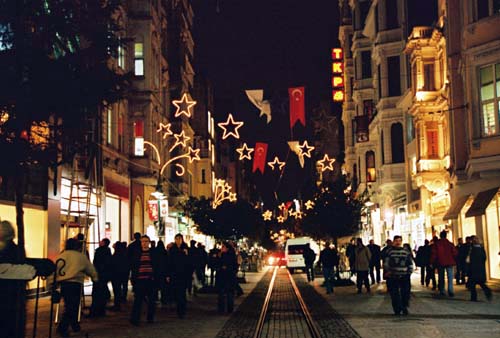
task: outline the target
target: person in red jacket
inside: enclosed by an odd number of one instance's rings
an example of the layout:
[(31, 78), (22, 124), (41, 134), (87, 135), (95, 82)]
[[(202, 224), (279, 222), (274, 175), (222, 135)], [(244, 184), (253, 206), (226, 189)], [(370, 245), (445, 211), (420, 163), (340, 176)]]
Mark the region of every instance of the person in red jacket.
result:
[(453, 284), (453, 268), (456, 264), (456, 259), (458, 254), (456, 248), (447, 238), (447, 231), (443, 230), (440, 234), (440, 239), (435, 242), (432, 246), (431, 261), (434, 266), (438, 268), (438, 286), (440, 295), (445, 295), (444, 288), (444, 275), (446, 271), (448, 282), (448, 294), (450, 297), (454, 297)]

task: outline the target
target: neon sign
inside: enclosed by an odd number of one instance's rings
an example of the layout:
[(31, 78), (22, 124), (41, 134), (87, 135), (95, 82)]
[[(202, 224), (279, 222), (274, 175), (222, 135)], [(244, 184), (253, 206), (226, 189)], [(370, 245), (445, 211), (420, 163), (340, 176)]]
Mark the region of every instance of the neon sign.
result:
[(340, 48), (332, 48), (332, 75), (332, 98), (334, 102), (343, 102), (345, 97), (344, 90), (345, 83), (344, 82), (344, 73), (343, 54), (343, 50)]

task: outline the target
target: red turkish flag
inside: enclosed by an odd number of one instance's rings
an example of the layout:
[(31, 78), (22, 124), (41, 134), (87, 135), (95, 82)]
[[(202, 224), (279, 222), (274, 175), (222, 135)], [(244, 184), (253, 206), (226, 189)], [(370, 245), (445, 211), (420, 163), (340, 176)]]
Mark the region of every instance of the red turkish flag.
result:
[(258, 169), (263, 175), (265, 170), (266, 160), (268, 145), (267, 143), (263, 143), (257, 142), (255, 145), (255, 150), (254, 154), (253, 167), (252, 172), (254, 172)]
[(289, 93), (290, 111), (290, 127), (292, 128), (298, 120), (305, 126), (306, 125), (305, 118), (305, 87), (297, 87), (293, 88), (288, 88)]

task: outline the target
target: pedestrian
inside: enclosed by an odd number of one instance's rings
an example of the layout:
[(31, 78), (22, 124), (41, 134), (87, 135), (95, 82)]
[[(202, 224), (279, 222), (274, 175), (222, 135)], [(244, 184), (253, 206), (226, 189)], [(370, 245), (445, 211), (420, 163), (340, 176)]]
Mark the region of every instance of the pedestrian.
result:
[(110, 241), (108, 238), (104, 238), (99, 242), (99, 246), (95, 251), (93, 263), (96, 270), (99, 276), (99, 280), (93, 283), (92, 292), (92, 303), (90, 309), (89, 317), (101, 317), (105, 316), (106, 309), (106, 305), (111, 296), (107, 283), (111, 280), (112, 270), (112, 255), (109, 247)]
[(326, 293), (329, 294), (333, 293), (333, 270), (335, 265), (338, 258), (335, 250), (331, 249), (329, 241), (325, 243), (325, 248), (320, 252), (320, 256), (319, 261), (321, 265), (323, 273), (326, 289)]
[(218, 311), (221, 315), (226, 309), (228, 313), (232, 313), (234, 308), (234, 296), (237, 279), (236, 275), (238, 267), (237, 266), (237, 260), (235, 251), (233, 246), (227, 242), (222, 244), (219, 269), (217, 270), (216, 281), (216, 285), (218, 292)]
[[(371, 284), (375, 284), (375, 281), (380, 284), (381, 278), (380, 272), (381, 264), (381, 249), (379, 245), (375, 244), (373, 239), (372, 238), (369, 242), (368, 248), (369, 248), (371, 254), (369, 270), (370, 272)], [(376, 280), (375, 276), (374, 271), (376, 274)]]
[(465, 284), (466, 280), (466, 258), (468, 254), (469, 246), (468, 244), (464, 243), (462, 238), (458, 238), (458, 242), (456, 248), (458, 254), (457, 257), (457, 262), (455, 276), (456, 284), (458, 285)]
[(347, 246), (346, 251), (346, 255), (348, 258), (349, 263), (350, 275), (352, 277), (356, 271), (355, 270), (355, 251), (356, 247), (355, 242), (355, 238), (351, 238), (350, 242)]
[(408, 310), (410, 294), (410, 277), (413, 270), (413, 264), (410, 253), (402, 247), (402, 237), (397, 235), (393, 239), (391, 249), (387, 251), (386, 257), (384, 263), (384, 276), (387, 281), (388, 290), (390, 294), (392, 303), (393, 310), (395, 315), (408, 315)]
[(163, 305), (166, 305), (168, 302), (168, 298), (166, 278), (167, 260), (167, 252), (163, 241), (159, 240), (155, 248), (151, 249), (152, 253), (155, 257), (154, 261), (157, 266), (155, 268), (156, 275), (155, 276), (155, 285), (156, 289), (155, 294), (155, 300), (158, 299), (158, 290), (160, 294), (160, 300)]
[(206, 251), (205, 247), (202, 243), (198, 243), (197, 248), (199, 252), (199, 258), (198, 263), (196, 267), (196, 272), (198, 279), (201, 283), (203, 287), (206, 286), (206, 269), (208, 262), (208, 255)]
[(123, 242), (118, 241), (113, 245), (114, 251), (111, 261), (112, 272), (111, 277), (114, 299), (114, 305), (112, 310), (119, 311), (122, 303), (126, 302), (127, 295), (128, 291), (128, 283), (130, 271), (130, 268), (127, 255), (126, 246), (127, 245)]
[(368, 277), (370, 260), (371, 260), (371, 253), (369, 249), (364, 245), (361, 238), (357, 238), (357, 244), (355, 250), (355, 262), (354, 264), (357, 277), (356, 281), (358, 292), (356, 293), (361, 294), (362, 292), (362, 284), (364, 284), (366, 288), (368, 293), (370, 293), (370, 285)]
[(472, 246), (472, 236), (467, 236), (465, 240), (465, 242), (464, 247), (465, 245), (464, 251), (466, 252), (464, 261), (465, 259), (464, 270), (466, 279), (465, 281), (465, 285), (469, 290), (469, 273), (470, 261), (471, 260), (467, 261), (467, 257)]
[[(0, 279), (0, 338), (9, 338), (18, 337), (18, 327), (23, 325), (23, 321), (18, 317), (20, 304), (19, 295), (26, 292), (26, 280)], [(0, 264), (10, 264), (17, 265), (22, 263), (18, 255), (18, 247), (14, 241), (15, 233), (14, 228), (10, 222), (5, 220), (0, 222)]]
[(190, 295), (194, 292), (196, 295), (196, 287), (193, 287), (194, 274), (195, 270), (196, 263), (198, 259), (198, 250), (196, 247), (196, 243), (198, 243), (194, 240), (190, 240), (190, 245), (188, 249), (188, 252), (190, 264), (189, 268), (190, 272), (190, 277), (188, 282), (188, 286), (187, 290)]
[(159, 275), (157, 269), (159, 265), (157, 263), (150, 247), (150, 239), (147, 235), (143, 235), (140, 240), (141, 244), (141, 250), (132, 258), (131, 275), (135, 285), (134, 292), (134, 300), (130, 319), (130, 323), (135, 326), (139, 326), (142, 304), (145, 300), (147, 303), (147, 322), (151, 324), (154, 320), (155, 312), (155, 292), (157, 295), (157, 290), (155, 286), (155, 276)]
[(305, 267), (307, 275), (307, 278), (308, 282), (313, 281), (314, 281), (314, 262), (316, 257), (316, 253), (310, 248), (310, 244), (308, 243), (307, 243), (304, 250), (303, 255), (303, 256), (305, 263)]
[(486, 253), (484, 249), (480, 244), (479, 240), (477, 236), (471, 236), (472, 244), (466, 257), (469, 263), (469, 289), (471, 293), (471, 301), (477, 301), (477, 297), (476, 284), (481, 287), (488, 301), (491, 301), (492, 297), (492, 292), (490, 288), (485, 284), (486, 280), (486, 270), (485, 266), (486, 258)]
[(189, 282), (192, 278), (192, 264), (190, 260), (187, 244), (184, 241), (182, 234), (178, 233), (175, 237), (175, 244), (168, 250), (169, 254), (167, 274), (167, 282), (171, 285), (173, 294), (177, 305), (177, 314), (179, 318), (184, 318), (186, 313), (186, 292)]
[(219, 255), (220, 251), (217, 244), (214, 244), (214, 247), (209, 251), (208, 258), (208, 269), (210, 269), (210, 286), (213, 287), (214, 285), (215, 275), (218, 268), (220, 255), (219, 257)]
[[(138, 256), (141, 252), (141, 233), (137, 232), (133, 235), (134, 240), (128, 245), (127, 250), (127, 255), (130, 267), (132, 266), (134, 258)], [(131, 281), (132, 287), (134, 290), (134, 282), (131, 277)]]
[(433, 266), (437, 267), (438, 271), (438, 288), (441, 296), (445, 296), (444, 286), (445, 272), (448, 280), (448, 293), (449, 297), (454, 297), (453, 282), (454, 276), (453, 272), (453, 268), (456, 264), (457, 251), (455, 247), (447, 238), (447, 230), (440, 231), (440, 239), (432, 246), (431, 259)]
[[(65, 244), (65, 250), (56, 257), (56, 283), (60, 284), (61, 288), (61, 295), (64, 300), (64, 312), (57, 329), (58, 334), (63, 337), (69, 337), (68, 329), (70, 325), (73, 331), (78, 333), (81, 329), (78, 319), (78, 311), (79, 311), (83, 285), (85, 276), (90, 276), (95, 285), (98, 280), (98, 274), (95, 268), (86, 256), (81, 251), (80, 243), (75, 238), (69, 238)], [(49, 279), (49, 284), (54, 281)]]
[(332, 277), (332, 282), (334, 277), (338, 280), (340, 280), (340, 255), (335, 245), (331, 244), (331, 247), (334, 254), (334, 271)]
[[(387, 253), (392, 247), (392, 241), (391, 239), (387, 239), (385, 244), (386, 245), (382, 248), (380, 257), (381, 255), (382, 267), (385, 261), (386, 256), (387, 258)], [(383, 276), (384, 276), (384, 273), (382, 277), (385, 279)]]
[(421, 281), (421, 285), (429, 286), (430, 281), (432, 280), (434, 290), (436, 287), (436, 282), (432, 267), (430, 262), (431, 252), (431, 248), (429, 244), (429, 240), (426, 239), (423, 246), (420, 246), (417, 251), (415, 262), (416, 266), (420, 268)]

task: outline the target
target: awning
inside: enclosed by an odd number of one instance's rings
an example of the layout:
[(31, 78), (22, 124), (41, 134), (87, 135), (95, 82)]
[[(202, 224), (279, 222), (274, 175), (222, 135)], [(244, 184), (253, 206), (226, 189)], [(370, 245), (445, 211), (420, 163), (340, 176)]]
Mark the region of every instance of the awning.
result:
[(457, 219), (463, 207), (467, 201), (469, 197), (468, 195), (461, 195), (454, 199), (451, 204), (449, 208), (443, 218), (444, 221), (448, 220)]
[(484, 214), (487, 207), (491, 201), (498, 191), (500, 187), (498, 187), (484, 191), (479, 192), (473, 202), (471, 206), (468, 210), (464, 216), (469, 217), (479, 216)]

